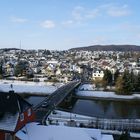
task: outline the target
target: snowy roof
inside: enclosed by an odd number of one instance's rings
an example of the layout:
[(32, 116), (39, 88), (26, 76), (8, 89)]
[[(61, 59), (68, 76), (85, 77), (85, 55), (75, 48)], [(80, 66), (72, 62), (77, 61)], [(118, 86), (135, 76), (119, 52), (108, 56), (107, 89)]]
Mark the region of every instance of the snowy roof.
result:
[(11, 132), (15, 131), (15, 130), (17, 123), (19, 115), (18, 111), (16, 114), (11, 115), (11, 113), (5, 113), (4, 115), (0, 120), (0, 130), (11, 131)]
[(13, 131), (15, 131), (15, 129), (17, 125), (19, 114), (22, 113), (22, 112), (32, 106), (27, 102), (23, 100), (20, 96), (12, 92), (6, 93), (0, 92), (0, 130)]
[[(113, 140), (113, 137), (111, 135), (107, 137), (107, 139), (104, 138), (106, 137), (102, 137), (101, 132), (99, 130), (95, 129), (78, 128), (74, 127), (59, 126), (51, 125), (47, 126), (39, 125), (36, 123), (29, 123), (21, 130), (16, 133), (16, 136), (21, 139), (24, 140), (29, 140), (27, 139), (36, 140), (40, 140), (38, 139), (45, 140), (94, 140), (92, 139), (101, 140)], [(105, 139), (102, 139), (103, 138)]]

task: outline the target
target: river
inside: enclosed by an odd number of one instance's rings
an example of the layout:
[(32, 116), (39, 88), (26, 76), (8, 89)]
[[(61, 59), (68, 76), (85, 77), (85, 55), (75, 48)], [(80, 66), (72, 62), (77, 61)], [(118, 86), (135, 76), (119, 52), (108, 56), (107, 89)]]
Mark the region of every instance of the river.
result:
[[(68, 110), (71, 111), (71, 112), (80, 114), (85, 115), (102, 118), (106, 118), (123, 119), (140, 119), (140, 101), (121, 101), (101, 100), (94, 99), (90, 100), (79, 99), (75, 102), (72, 101), (70, 102), (74, 104), (69, 106), (74, 106), (70, 109)], [(32, 96), (31, 96), (26, 99), (26, 100), (34, 106), (36, 105), (44, 99), (46, 97)]]
[(102, 100), (98, 100), (92, 99), (94, 100), (88, 100), (78, 99), (74, 105), (71, 111), (75, 113), (77, 113), (90, 116), (102, 118), (106, 118), (121, 119), (140, 119), (140, 101), (118, 101)]

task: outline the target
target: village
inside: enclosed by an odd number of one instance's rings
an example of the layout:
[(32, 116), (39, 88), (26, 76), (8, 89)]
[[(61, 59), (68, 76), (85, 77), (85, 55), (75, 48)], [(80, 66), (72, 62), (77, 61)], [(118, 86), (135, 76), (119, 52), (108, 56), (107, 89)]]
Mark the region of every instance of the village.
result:
[(10, 49), (6, 50), (1, 48), (0, 53), (0, 60), (1, 64), (0, 69), (0, 75), (2, 79), (21, 80), (27, 80), (36, 81), (36, 82), (41, 80), (44, 81), (61, 82), (65, 82), (65, 83), (74, 79), (80, 79), (86, 82), (87, 81), (94, 81), (95, 83), (99, 81), (103, 78), (105, 74), (105, 70), (109, 70), (111, 72), (112, 76), (112, 80), (115, 80), (115, 75), (117, 71), (120, 74), (124, 73), (126, 70), (135, 74), (133, 75), (138, 75), (140, 72), (140, 53), (138, 52), (127, 52), (105, 51), (70, 51), (72, 50), (65, 51), (61, 51), (39, 50), (30, 50), (14, 49)]

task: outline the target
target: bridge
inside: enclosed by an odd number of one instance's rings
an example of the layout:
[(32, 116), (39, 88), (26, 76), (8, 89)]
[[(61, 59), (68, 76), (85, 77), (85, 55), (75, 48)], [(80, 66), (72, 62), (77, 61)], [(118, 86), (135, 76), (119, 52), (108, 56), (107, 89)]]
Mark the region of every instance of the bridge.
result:
[(74, 81), (67, 83), (68, 84), (62, 86), (59, 88), (49, 96), (45, 98), (43, 98), (45, 99), (33, 108), (35, 112), (37, 117), (37, 121), (41, 122), (42, 124), (46, 124), (45, 123), (47, 117), (50, 113), (52, 111), (64, 100), (67, 96), (71, 94), (74, 89), (75, 91), (75, 88), (79, 86), (82, 83), (79, 81)]

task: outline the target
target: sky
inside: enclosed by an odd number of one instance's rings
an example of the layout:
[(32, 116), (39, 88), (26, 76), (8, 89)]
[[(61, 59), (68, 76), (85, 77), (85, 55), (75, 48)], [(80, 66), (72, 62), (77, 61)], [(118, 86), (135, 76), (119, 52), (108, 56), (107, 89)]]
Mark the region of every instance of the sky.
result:
[(140, 0), (1, 0), (0, 3), (0, 48), (19, 48), (21, 43), (21, 49), (38, 49), (61, 50), (66, 50), (75, 47), (80, 47), (101, 44), (99, 45), (118, 44), (127, 44), (140, 45), (140, 15), (139, 17), (140, 10), (139, 6), (140, 4)]

